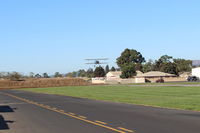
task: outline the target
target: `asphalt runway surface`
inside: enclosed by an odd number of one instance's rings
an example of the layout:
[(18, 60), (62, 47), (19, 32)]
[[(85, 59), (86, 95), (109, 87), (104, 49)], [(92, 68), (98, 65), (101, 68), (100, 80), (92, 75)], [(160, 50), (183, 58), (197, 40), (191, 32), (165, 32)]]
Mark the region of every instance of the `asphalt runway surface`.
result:
[(138, 105), (134, 105), (99, 101), (91, 100), (87, 99), (45, 94), (40, 94), (22, 91), (12, 90), (0, 90), (0, 133), (200, 133), (200, 112), (189, 111), (148, 107)]

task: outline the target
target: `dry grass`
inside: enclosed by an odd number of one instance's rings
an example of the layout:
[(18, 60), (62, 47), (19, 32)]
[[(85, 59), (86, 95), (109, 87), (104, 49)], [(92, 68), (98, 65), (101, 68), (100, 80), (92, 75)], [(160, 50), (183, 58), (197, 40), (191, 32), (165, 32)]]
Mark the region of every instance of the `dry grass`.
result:
[(76, 78), (52, 78), (44, 79), (46, 78), (43, 78), (39, 79), (27, 79), (23, 81), (18, 81), (2, 80), (0, 82), (0, 89), (8, 89), (25, 88), (33, 88), (48, 87), (52, 87), (69, 86), (83, 86), (88, 85), (90, 84), (86, 81), (82, 79)]

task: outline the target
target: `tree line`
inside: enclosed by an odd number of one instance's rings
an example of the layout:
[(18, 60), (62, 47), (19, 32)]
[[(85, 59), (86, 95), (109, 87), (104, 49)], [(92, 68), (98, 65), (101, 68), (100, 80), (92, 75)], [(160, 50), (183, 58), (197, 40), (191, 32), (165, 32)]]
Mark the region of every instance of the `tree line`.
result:
[(109, 65), (105, 65), (107, 66), (104, 68), (101, 66), (99, 66), (94, 69), (90, 68), (87, 70), (81, 69), (77, 71), (71, 72), (65, 75), (68, 77), (86, 77), (90, 78), (97, 77), (103, 77), (110, 71), (116, 71), (120, 69), (113, 67), (110, 68)]
[(146, 72), (153, 71), (159, 71), (172, 74), (178, 75), (183, 72), (187, 72), (191, 71), (192, 67), (192, 62), (193, 61), (179, 58), (178, 59), (174, 58), (171, 56), (165, 55), (161, 56), (158, 60), (153, 61), (153, 60), (146, 61), (142, 54), (139, 52), (133, 49), (125, 49), (121, 54), (121, 56), (117, 58), (117, 64), (120, 68), (122, 71), (121, 79), (122, 78), (130, 78), (136, 75), (136, 71)]
[(60, 72), (56, 72), (52, 75), (50, 75), (47, 73), (46, 72), (42, 74), (37, 73), (35, 74), (32, 72), (31, 72), (27, 75), (22, 74), (18, 72), (0, 72), (0, 78), (13, 80), (14, 81), (21, 80), (29, 78), (56, 78), (69, 77), (73, 78), (71, 77), (86, 77), (90, 78), (95, 77), (103, 77), (110, 71), (114, 71), (118, 70), (117, 68), (113, 67), (111, 67), (111, 70), (108, 65), (104, 68), (100, 66), (94, 69), (90, 68), (87, 70), (81, 69), (77, 71), (66, 73), (68, 74), (61, 74)]
[(0, 78), (8, 79), (13, 80), (19, 80), (23, 78), (51, 78), (56, 77), (54, 78), (63, 77), (86, 77), (90, 78), (95, 77), (103, 77), (110, 71), (122, 71), (121, 79), (122, 78), (130, 78), (136, 75), (136, 71), (146, 72), (153, 71), (159, 71), (172, 74), (178, 75), (183, 72), (187, 72), (191, 71), (192, 67), (192, 62), (193, 61), (179, 58), (173, 58), (172, 56), (166, 55), (161, 56), (159, 59), (155, 60), (151, 60), (146, 61), (142, 54), (136, 50), (126, 48), (116, 60), (116, 62), (119, 68), (111, 67), (111, 69), (108, 65), (104, 68), (101, 66), (99, 66), (94, 69), (90, 68), (87, 70), (81, 69), (77, 71), (66, 73), (68, 74), (62, 74), (56, 71), (54, 75), (49, 76), (48, 73), (39, 74), (35, 74), (32, 72), (28, 75), (24, 75), (17, 72), (1, 72), (0, 74)]
[(136, 75), (136, 71), (140, 71), (145, 73), (151, 71), (159, 71), (172, 74), (178, 75), (184, 72), (188, 72), (191, 71), (192, 67), (192, 62), (193, 61), (179, 58), (173, 58), (172, 56), (166, 55), (162, 55), (159, 59), (155, 60), (149, 59), (151, 60), (146, 61), (142, 54), (136, 50), (132, 49), (125, 49), (121, 54), (116, 60), (116, 62), (119, 68), (114, 68), (113, 66), (110, 70), (108, 65), (104, 68), (100, 66), (95, 68), (95, 70), (91, 69), (89, 69), (86, 71), (83, 69), (76, 72), (69, 73), (70, 76), (75, 77), (75, 75), (78, 75), (78, 77), (90, 77), (88, 78), (95, 77), (103, 77), (110, 71), (122, 71), (121, 78), (130, 78)]

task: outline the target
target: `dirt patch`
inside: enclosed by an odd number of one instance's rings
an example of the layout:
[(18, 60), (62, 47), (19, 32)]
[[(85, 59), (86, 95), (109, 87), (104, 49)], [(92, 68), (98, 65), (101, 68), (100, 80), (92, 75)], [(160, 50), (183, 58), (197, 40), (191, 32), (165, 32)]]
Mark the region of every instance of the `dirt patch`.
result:
[(33, 88), (48, 87), (52, 87), (69, 86), (82, 86), (89, 85), (91, 84), (86, 81), (82, 79), (76, 78), (50, 78), (44, 79), (46, 78), (42, 78), (40, 79), (28, 79), (20, 81), (1, 80), (0, 83), (0, 89), (9, 89), (26, 88)]

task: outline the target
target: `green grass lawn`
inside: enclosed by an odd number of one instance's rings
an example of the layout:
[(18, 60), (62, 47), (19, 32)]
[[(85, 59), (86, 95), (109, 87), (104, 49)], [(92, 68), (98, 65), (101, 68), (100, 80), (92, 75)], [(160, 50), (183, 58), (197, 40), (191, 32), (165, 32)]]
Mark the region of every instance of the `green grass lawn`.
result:
[(181, 85), (199, 85), (200, 83), (200, 82), (167, 82), (163, 83), (132, 83), (128, 85), (178, 85), (176, 86)]
[(115, 102), (134, 104), (147, 105), (172, 108), (178, 109), (182, 109), (200, 111), (200, 87), (148, 87), (136, 86), (138, 87), (130, 86), (82, 86), (76, 87), (65, 87), (43, 88), (38, 88), (20, 89), (23, 90), (35, 92), (42, 93), (54, 94), (70, 96), (86, 98), (98, 100), (110, 101)]

